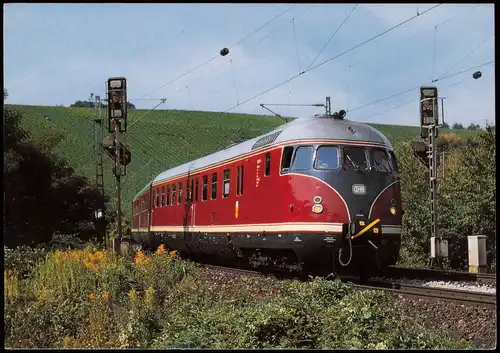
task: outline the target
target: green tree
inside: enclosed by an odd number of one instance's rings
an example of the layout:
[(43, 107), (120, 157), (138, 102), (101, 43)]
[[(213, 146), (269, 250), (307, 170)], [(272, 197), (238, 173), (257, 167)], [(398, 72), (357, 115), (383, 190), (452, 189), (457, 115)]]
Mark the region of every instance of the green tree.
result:
[[(99, 191), (84, 178), (75, 174), (74, 170), (51, 151), (63, 137), (48, 135), (38, 141), (31, 140), (27, 131), (22, 128), (21, 124), (22, 116), (17, 110), (5, 108), (3, 122), (4, 138), (4, 245), (11, 247), (24, 244), (33, 245), (50, 241), (54, 233), (67, 234), (77, 234), (86, 239), (95, 234), (93, 222), (94, 210), (103, 207), (107, 200), (100, 195)], [(4, 90), (4, 100), (7, 95)]]

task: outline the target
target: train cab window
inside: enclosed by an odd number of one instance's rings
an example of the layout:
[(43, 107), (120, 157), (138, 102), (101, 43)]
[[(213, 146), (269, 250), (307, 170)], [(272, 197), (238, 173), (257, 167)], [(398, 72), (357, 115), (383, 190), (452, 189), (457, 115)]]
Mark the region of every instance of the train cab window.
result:
[(208, 192), (207, 188), (208, 186), (208, 177), (209, 176), (205, 175), (202, 178), (202, 201), (206, 201), (207, 200)]
[(399, 169), (396, 157), (393, 151), (389, 151), (391, 167), (392, 167), (392, 171), (398, 175), (399, 175)]
[(175, 205), (176, 203), (177, 193), (176, 188), (176, 184), (172, 184), (172, 205)]
[(211, 194), (211, 200), (216, 199), (217, 195), (217, 173), (213, 173), (212, 176)]
[(373, 166), (373, 170), (377, 172), (384, 173), (391, 173), (391, 168), (389, 160), (389, 157), (386, 151), (386, 150), (379, 148), (372, 148), (371, 153), (371, 165)]
[(223, 198), (227, 198), (229, 196), (230, 186), (230, 171), (231, 170), (227, 169), (225, 171), (224, 169), (223, 180), (223, 191), (222, 196)]
[(194, 188), (195, 194), (195, 202), (198, 202), (198, 191), (199, 187), (198, 178), (196, 178), (195, 181), (195, 190)]
[(158, 187), (156, 190), (156, 194), (155, 207), (159, 207), (160, 205), (160, 191), (159, 193), (160, 189)]
[(312, 161), (313, 157), (313, 147), (309, 146), (304, 146), (297, 148), (294, 159), (293, 160), (292, 169), (295, 170), (306, 170), (311, 168)]
[(267, 152), (265, 158), (265, 176), (269, 176), (270, 174), (270, 163), (271, 157), (270, 152)]
[(290, 167), (293, 153), (294, 147), (292, 146), (288, 146), (283, 149), (282, 157), (281, 166), (282, 171), (288, 171), (288, 170)]
[(165, 189), (163, 186), (161, 189), (161, 205), (162, 207), (165, 206)]
[(171, 198), (170, 189), (170, 185), (168, 185), (166, 189), (166, 205), (169, 206), (170, 206), (171, 202), (170, 203)]
[(343, 147), (343, 167), (347, 170), (359, 170), (363, 171), (367, 169), (368, 165), (368, 161), (367, 161), (365, 148), (361, 147)]
[(337, 169), (339, 166), (339, 148), (335, 146), (320, 146), (317, 150), (315, 163), (314, 168), (320, 170), (333, 169)]
[(182, 196), (183, 186), (182, 182), (179, 182), (178, 185), (178, 204), (182, 204)]

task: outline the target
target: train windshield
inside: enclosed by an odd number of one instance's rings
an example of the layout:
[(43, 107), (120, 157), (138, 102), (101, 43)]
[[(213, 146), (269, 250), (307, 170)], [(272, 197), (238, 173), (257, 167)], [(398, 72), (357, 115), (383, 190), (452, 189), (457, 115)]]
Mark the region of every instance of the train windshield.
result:
[(344, 147), (343, 152), (343, 167), (347, 170), (356, 170), (365, 171), (368, 166), (367, 158), (366, 157), (365, 148), (361, 147)]
[(334, 146), (322, 146), (317, 149), (315, 165), (315, 169), (321, 170), (328, 169), (337, 169), (339, 165), (339, 158), (338, 147)]
[(374, 171), (382, 173), (391, 173), (392, 169), (390, 164), (389, 157), (386, 151), (386, 150), (379, 148), (373, 148), (371, 152), (371, 163)]

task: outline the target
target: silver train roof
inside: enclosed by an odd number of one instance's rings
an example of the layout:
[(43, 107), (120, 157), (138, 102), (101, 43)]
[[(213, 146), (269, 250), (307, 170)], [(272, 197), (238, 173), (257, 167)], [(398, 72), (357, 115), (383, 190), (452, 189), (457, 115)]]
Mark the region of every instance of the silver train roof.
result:
[[(386, 137), (376, 129), (368, 125), (344, 119), (334, 119), (329, 116), (322, 115), (318, 115), (311, 118), (303, 119), (297, 119), (278, 127), (270, 132), (252, 139), (239, 143), (227, 148), (160, 173), (152, 182), (155, 183), (189, 172), (193, 172), (197, 170), (238, 156), (243, 154), (252, 152), (264, 147), (267, 147), (288, 141), (304, 139), (321, 139), (344, 140), (370, 142), (384, 145), (392, 150), (392, 145)], [(136, 197), (142, 194), (151, 185), (150, 181), (139, 193)], [(263, 143), (262, 147), (256, 147), (258, 141)]]

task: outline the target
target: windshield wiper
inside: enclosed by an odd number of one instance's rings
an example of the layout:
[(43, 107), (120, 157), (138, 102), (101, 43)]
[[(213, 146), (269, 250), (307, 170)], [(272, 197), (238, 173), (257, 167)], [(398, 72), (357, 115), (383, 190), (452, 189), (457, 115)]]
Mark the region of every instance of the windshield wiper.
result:
[(346, 156), (351, 163), (354, 168), (359, 171), (360, 169), (358, 165), (352, 160), (348, 153), (345, 153)]

